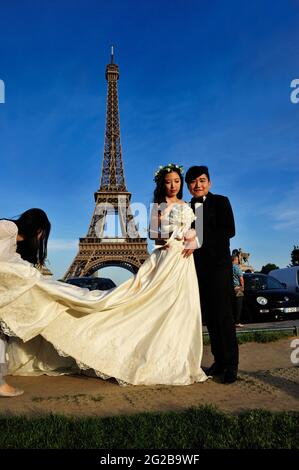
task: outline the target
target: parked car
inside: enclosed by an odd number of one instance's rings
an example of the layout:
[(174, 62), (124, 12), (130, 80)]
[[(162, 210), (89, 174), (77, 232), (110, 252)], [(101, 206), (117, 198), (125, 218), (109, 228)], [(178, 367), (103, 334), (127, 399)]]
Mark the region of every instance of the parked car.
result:
[(116, 285), (112, 280), (108, 278), (94, 277), (73, 277), (75, 278), (70, 278), (66, 280), (67, 283), (91, 290), (108, 290), (112, 288), (116, 287)]
[(244, 284), (245, 284), (243, 305), (242, 318), (242, 322), (246, 323), (251, 322), (257, 322), (281, 320), (285, 320), (299, 317), (299, 293), (291, 291), (283, 284), (272, 276), (259, 273), (244, 273)]
[(283, 283), (286, 284), (286, 287), (291, 290), (297, 292), (299, 292), (299, 266), (294, 266), (292, 267), (284, 268), (272, 270), (269, 274)]

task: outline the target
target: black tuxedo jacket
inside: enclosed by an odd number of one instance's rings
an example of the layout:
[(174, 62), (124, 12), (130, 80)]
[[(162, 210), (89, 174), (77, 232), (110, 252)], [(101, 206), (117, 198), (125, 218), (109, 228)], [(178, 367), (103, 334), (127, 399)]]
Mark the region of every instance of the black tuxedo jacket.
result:
[[(209, 273), (218, 268), (227, 268), (231, 269), (230, 239), (235, 235), (235, 226), (233, 212), (228, 197), (213, 194), (209, 192), (203, 204), (203, 242), (201, 248), (194, 250), (194, 260), (198, 274), (204, 276), (205, 272)], [(196, 201), (193, 197), (191, 201), (191, 205), (194, 211)]]

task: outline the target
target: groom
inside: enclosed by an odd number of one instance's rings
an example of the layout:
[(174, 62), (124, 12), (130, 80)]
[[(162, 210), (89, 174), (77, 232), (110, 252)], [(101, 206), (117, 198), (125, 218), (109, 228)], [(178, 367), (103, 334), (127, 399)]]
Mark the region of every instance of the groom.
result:
[(223, 375), (223, 382), (228, 384), (237, 381), (238, 359), (238, 350), (233, 313), (233, 291), (232, 270), (230, 250), (230, 240), (235, 234), (235, 228), (233, 212), (228, 197), (213, 194), (209, 192), (211, 185), (208, 167), (204, 166), (192, 166), (186, 173), (185, 180), (192, 196), (191, 205), (195, 213), (199, 202), (203, 203), (202, 219), (203, 227), (203, 239), (202, 246), (193, 252), (197, 274), (200, 294), (202, 314), (207, 326), (211, 343), (211, 350), (214, 357), (214, 364), (206, 371), (207, 375)]

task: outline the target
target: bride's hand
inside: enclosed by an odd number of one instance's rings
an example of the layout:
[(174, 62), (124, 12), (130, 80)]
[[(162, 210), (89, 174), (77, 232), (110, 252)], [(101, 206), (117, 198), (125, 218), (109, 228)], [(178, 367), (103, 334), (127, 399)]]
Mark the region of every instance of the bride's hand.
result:
[(191, 229), (186, 230), (184, 234), (184, 237), (185, 241), (191, 241), (195, 239), (196, 237), (196, 233), (195, 229), (191, 228)]
[(198, 246), (196, 238), (196, 233), (194, 229), (189, 229), (185, 235), (184, 240), (184, 244), (185, 248), (184, 249), (182, 252), (184, 258), (187, 258), (191, 256), (196, 248), (198, 248)]
[(186, 258), (190, 257), (193, 254), (194, 250), (195, 249), (187, 249), (187, 248), (183, 250), (182, 253), (183, 257)]

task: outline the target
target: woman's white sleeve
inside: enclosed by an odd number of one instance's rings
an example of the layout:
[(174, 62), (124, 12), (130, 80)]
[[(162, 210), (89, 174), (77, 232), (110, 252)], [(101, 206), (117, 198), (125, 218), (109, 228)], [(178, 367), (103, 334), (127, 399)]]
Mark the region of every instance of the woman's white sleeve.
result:
[(0, 220), (0, 239), (3, 239), (12, 237), (17, 235), (18, 231), (18, 229), (15, 223), (11, 221), (7, 220)]

